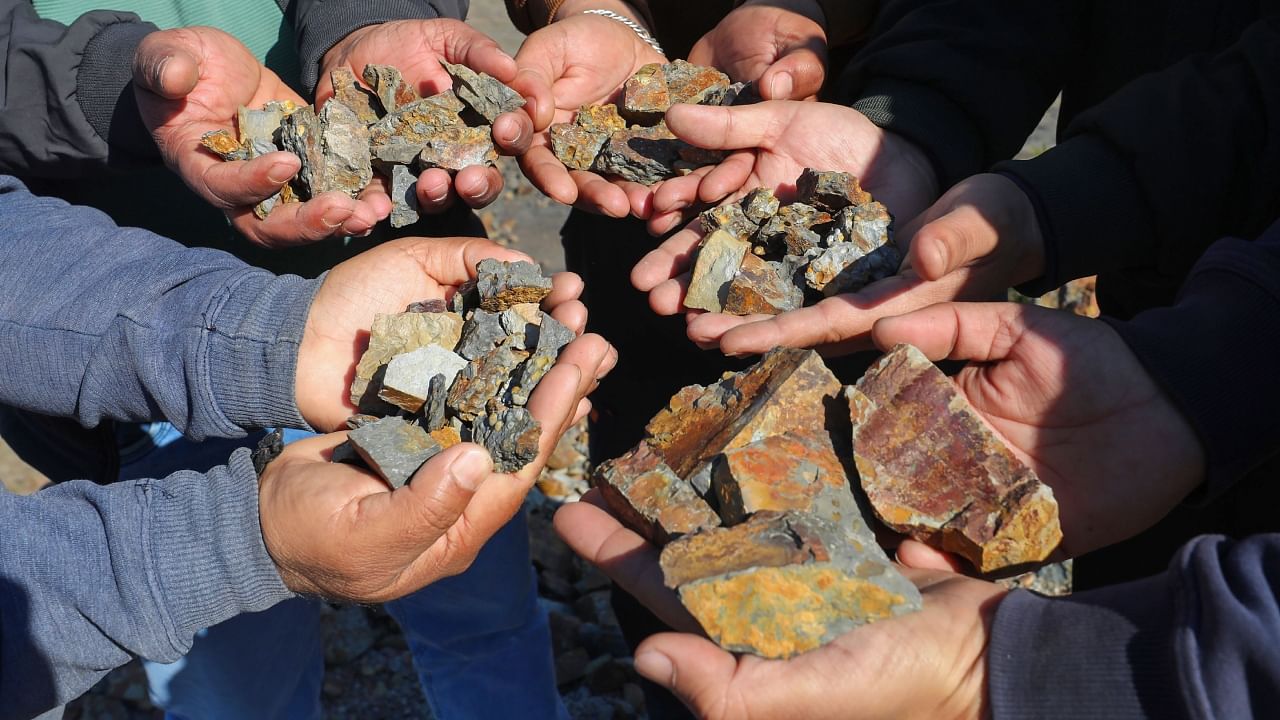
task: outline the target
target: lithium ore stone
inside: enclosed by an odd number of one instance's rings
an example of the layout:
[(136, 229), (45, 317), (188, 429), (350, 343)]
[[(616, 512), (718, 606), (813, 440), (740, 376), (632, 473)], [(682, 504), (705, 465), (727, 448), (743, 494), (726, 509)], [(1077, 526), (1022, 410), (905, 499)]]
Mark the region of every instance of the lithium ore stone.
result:
[(550, 126), (549, 131), (553, 153), (567, 168), (584, 171), (590, 170), (601, 150), (609, 140), (612, 133), (593, 132), (571, 123), (558, 123)]
[(419, 411), (430, 396), (428, 392), (432, 378), (437, 375), (443, 375), (446, 386), (451, 385), (459, 371), (467, 365), (467, 360), (440, 345), (432, 344), (395, 356), (388, 364), (382, 380), (378, 397), (411, 413)]
[[(454, 378), (447, 380), (443, 374), (437, 374), (431, 377), (428, 387), (426, 402), (423, 407), (423, 423), (426, 429), (436, 437), (435, 433), (446, 426), (446, 403), (449, 388)], [(447, 448), (458, 441), (448, 443), (441, 442)]]
[(856, 243), (844, 242), (832, 246), (810, 262), (805, 274), (807, 284), (827, 296), (848, 292), (856, 292), (872, 282), (895, 274), (901, 262), (901, 256), (894, 245), (888, 244), (867, 252)]
[(348, 67), (339, 67), (331, 72), (331, 81), (334, 92), (334, 97), (352, 110), (364, 125), (375, 123), (381, 116), (376, 108), (378, 102), (373, 94), (359, 85), (353, 72)]
[(374, 91), (385, 113), (395, 112), (402, 106), (419, 99), (418, 93), (405, 83), (399, 70), (393, 66), (369, 64), (365, 66), (362, 75), (365, 81)]
[(536, 385), (555, 363), (561, 349), (575, 338), (574, 332), (549, 315), (543, 315), (539, 329), (536, 348), (533, 354), (524, 364), (519, 379), (512, 385), (510, 401), (514, 405), (523, 405), (527, 403), (529, 396)]
[(861, 484), (877, 514), (889, 527), (969, 559), (983, 573), (1046, 559), (1062, 539), (1054, 493), (1000, 439), (952, 382), (914, 347), (900, 344), (878, 361), (855, 386), (846, 390), (852, 416), (854, 456)]
[(246, 160), (250, 158), (251, 151), (249, 147), (239, 141), (228, 131), (223, 129), (203, 133), (201, 140), (201, 145), (208, 150), (216, 154), (226, 161)]
[(318, 116), (309, 108), (302, 108), (286, 117), (282, 126), (281, 144), (300, 158), (302, 166), (297, 177), (310, 197), (332, 190), (341, 191), (353, 197), (365, 188), (372, 179), (372, 171), (368, 131), (352, 110), (337, 100), (330, 100)]
[(802, 203), (808, 204), (829, 212), (834, 212), (851, 205), (861, 205), (871, 201), (870, 194), (861, 189), (858, 179), (849, 173), (830, 171), (819, 172), (806, 167), (796, 182), (798, 200)]
[(755, 221), (748, 218), (739, 204), (727, 204), (706, 210), (699, 215), (700, 224), (704, 232), (708, 234), (718, 230), (724, 230), (740, 241), (750, 241), (757, 232), (759, 228)]
[(477, 264), (477, 287), (480, 297), (480, 305), (483, 309), (491, 311), (500, 311), (520, 303), (538, 303), (551, 292), (552, 280), (542, 275), (540, 267), (532, 263), (522, 261), (506, 262), (493, 259), (484, 259)]
[(484, 415), (477, 420), (473, 429), (473, 440), (482, 445), (490, 452), (496, 471), (507, 473), (517, 472), (537, 457), (540, 434), (540, 425), (525, 408), (515, 407)]
[(491, 125), (500, 114), (517, 110), (524, 106), (525, 101), (517, 92), (486, 73), (478, 73), (463, 65), (457, 65), (441, 60), (441, 64), (454, 81), (453, 91), (457, 96)]
[(742, 200), (740, 205), (746, 218), (752, 222), (758, 224), (763, 222), (777, 213), (780, 207), (779, 200), (770, 189), (761, 187), (751, 191)]
[(529, 353), (514, 349), (510, 343), (505, 342), (467, 365), (458, 375), (451, 387), (447, 401), (447, 407), (463, 420), (470, 422), (485, 413), (487, 403), (494, 398), (502, 398), (519, 365), (529, 357)]
[(687, 146), (670, 132), (663, 123), (652, 127), (637, 127), (615, 132), (598, 155), (593, 170), (602, 173), (616, 175), (626, 180), (649, 185), (677, 174), (673, 166), (680, 156), (680, 149)]
[(446, 170), (455, 171), (474, 165), (494, 165), (497, 160), (497, 153), (488, 127), (475, 127), (456, 126), (440, 129), (428, 140), (419, 157), (419, 161), (424, 168), (441, 168)]
[(488, 352), (505, 340), (508, 334), (501, 322), (501, 314), (478, 309), (469, 316), (462, 329), (461, 339), (457, 347), (457, 351), (462, 357), (473, 360)]
[(461, 126), (462, 122), (452, 104), (446, 98), (453, 98), (451, 93), (443, 98), (439, 95), (412, 101), (387, 114), (370, 128), (370, 142), (374, 147), (396, 144), (419, 148), (425, 147), (435, 134), (447, 128)]
[(713, 312), (721, 312), (728, 295), (729, 287), (750, 248), (750, 244), (736, 238), (729, 231), (717, 230), (704, 238), (696, 259), (690, 284), (684, 302), (686, 308), (704, 309)]
[(414, 224), (420, 220), (419, 206), (416, 191), (416, 184), (417, 178), (405, 165), (393, 165), (391, 171), (391, 196), (393, 204), (390, 220), (392, 227), (399, 228)]
[(348, 439), (362, 459), (394, 489), (403, 487), (422, 465), (441, 451), (441, 445), (416, 423), (409, 422), (400, 417), (390, 416), (348, 432)]
[(654, 544), (661, 545), (680, 535), (720, 525), (720, 521), (708, 504), (647, 445), (643, 443), (634, 450), (619, 458), (602, 463), (593, 474), (592, 483), (599, 488), (609, 506), (627, 525)]
[(350, 401), (361, 408), (372, 401), (373, 409), (383, 410), (378, 399), (376, 382), (369, 393), (374, 376), (395, 356), (430, 344), (436, 344), (450, 349), (457, 345), (463, 324), (462, 317), (454, 313), (411, 313), (376, 314), (371, 328), (368, 348), (359, 361), (350, 390)]
[(741, 267), (729, 286), (721, 312), (735, 315), (768, 314), (774, 315), (801, 307), (804, 299), (802, 290), (794, 284), (789, 277), (784, 277), (779, 264), (762, 260), (752, 253), (745, 253)]
[(652, 124), (658, 121), (670, 106), (671, 100), (662, 64), (652, 63), (643, 66), (627, 79), (623, 88), (624, 99), (622, 113), (628, 120), (643, 124)]

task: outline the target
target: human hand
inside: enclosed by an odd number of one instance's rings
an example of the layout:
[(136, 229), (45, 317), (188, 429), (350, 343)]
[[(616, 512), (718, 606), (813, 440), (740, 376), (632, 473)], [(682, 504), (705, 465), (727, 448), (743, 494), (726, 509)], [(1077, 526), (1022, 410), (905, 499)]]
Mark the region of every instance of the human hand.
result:
[(1203, 481), (1205, 454), (1193, 430), (1109, 324), (1064, 312), (1008, 303), (957, 303), (937, 305), (903, 316), (879, 320), (872, 331), (877, 346), (887, 349), (898, 343), (912, 343), (930, 358), (973, 361), (953, 378), (965, 396), (1048, 486), (1054, 490), (1063, 531), (1062, 550), (1071, 557), (1127, 539), (1154, 525)]
[[(869, 332), (875, 320), (951, 300), (989, 300), (1003, 295), (1008, 287), (1036, 278), (1043, 272), (1044, 256), (1043, 240), (1031, 201), (1011, 180), (999, 175), (983, 173), (957, 184), (921, 215), (894, 233), (906, 259), (898, 274), (867, 286), (862, 291), (826, 298), (812, 306), (774, 316), (735, 316), (707, 313), (689, 313), (688, 336), (702, 347), (718, 347), (728, 355), (759, 354), (777, 346), (817, 348), (827, 354), (839, 354), (869, 348)], [(682, 275), (698, 242), (698, 232), (686, 228), (639, 262), (631, 275), (637, 288), (650, 291), (650, 305), (661, 315), (681, 313), (686, 280)]]
[(133, 59), (135, 96), (142, 118), (166, 164), (199, 196), (225, 213), (235, 229), (251, 241), (270, 248), (310, 243), (332, 235), (361, 235), (390, 213), (391, 203), (385, 196), (353, 199), (340, 192), (325, 193), (304, 203), (279, 203), (264, 220), (254, 215), (253, 206), (274, 194), (300, 170), (300, 160), (290, 152), (275, 152), (247, 161), (225, 162), (204, 150), (199, 141), (206, 132), (225, 129), (235, 135), (234, 121), (240, 106), (257, 108), (272, 100), (290, 100), (302, 106), (307, 103), (263, 65), (235, 38), (215, 28), (196, 27), (152, 32), (140, 44)]
[[(617, 21), (596, 15), (583, 15), (571, 1), (560, 8), (558, 20), (528, 36), (515, 58), (520, 70), (514, 87), (529, 98), (535, 127), (539, 132), (527, 153), (520, 157), (520, 166), (531, 182), (545, 194), (559, 202), (614, 217), (625, 217), (632, 209), (632, 198), (648, 197), (650, 189), (636, 183), (622, 182), (613, 183), (594, 173), (567, 169), (553, 154), (546, 128), (553, 123), (570, 122), (580, 105), (621, 102), (621, 91), (627, 79), (645, 64), (667, 62), (663, 56), (641, 40), (636, 33)], [(628, 10), (624, 3), (612, 3), (620, 11)], [(597, 1), (591, 7), (605, 7)]]
[[(486, 73), (509, 85), (516, 76), (516, 63), (491, 38), (457, 19), (437, 19), (391, 21), (363, 27), (351, 32), (324, 55), (316, 95), (318, 105), (333, 95), (330, 72), (345, 65), (359, 79), (366, 64), (393, 65), (401, 71), (404, 81), (424, 95), (432, 95), (450, 88), (453, 82), (440, 64), (441, 59)], [(444, 169), (432, 168), (420, 173), (416, 187), (420, 210), (426, 213), (439, 213), (449, 208), (459, 196), (470, 208), (484, 207), (497, 198), (503, 187), (502, 175), (495, 167), (473, 166), (460, 170), (453, 178)], [(533, 136), (532, 120), (524, 111), (501, 114), (493, 124), (492, 136), (498, 150), (504, 154), (517, 155), (526, 151)], [(386, 196), (385, 185), (375, 179), (378, 190)]]
[(515, 514), (561, 435), (591, 408), (585, 397), (617, 358), (599, 336), (586, 335), (569, 344), (532, 394), (526, 407), (542, 427), (537, 458), (514, 475), (494, 473), (490, 456), (479, 446), (465, 442), (446, 449), (419, 469), (410, 483), (392, 492), (375, 474), (350, 465), (328, 462), (333, 448), (347, 436), (343, 433), (309, 438), (286, 446), (282, 454), (266, 466), (260, 481), (259, 508), (263, 538), (285, 584), (293, 591), (353, 602), (380, 602), (400, 597), (438, 579), (464, 571), (486, 541)]
[[(1005, 591), (997, 585), (937, 570), (902, 568), (905, 575), (920, 588), (924, 602), (922, 611), (860, 627), (827, 645), (785, 661), (728, 653), (703, 637), (672, 591), (663, 585), (657, 550), (606, 512), (596, 490), (579, 502), (565, 505), (555, 515), (556, 529), (572, 549), (594, 564), (680, 632), (659, 634), (646, 639), (635, 651), (635, 668), (641, 675), (673, 691), (698, 717), (715, 718), (973, 718), (983, 717), (986, 680), (985, 650), (992, 617)], [(936, 551), (909, 539), (898, 548), (898, 559), (908, 565), (922, 557), (922, 564), (937, 565)]]
[[(374, 247), (331, 269), (313, 300), (298, 353), (295, 386), (296, 407), (311, 426), (326, 432), (339, 429), (354, 411), (347, 391), (366, 343), (362, 340), (376, 313), (402, 312), (409, 303), (427, 299), (446, 299), (459, 285), (474, 277), (476, 264), (487, 257), (506, 261), (531, 260), (528, 256), (480, 238), (405, 238)], [(586, 321), (586, 309), (577, 299), (582, 289), (582, 280), (572, 273), (558, 273), (553, 276), (553, 290), (541, 304), (549, 314), (576, 333), (581, 333)], [(560, 362), (572, 361), (576, 356), (566, 348)]]
[(807, 99), (816, 95), (824, 83), (827, 58), (827, 35), (822, 25), (823, 11), (815, 0), (749, 0), (731, 12), (693, 46), (688, 58), (691, 63), (718, 68), (735, 81), (755, 81), (761, 96), (767, 100)]

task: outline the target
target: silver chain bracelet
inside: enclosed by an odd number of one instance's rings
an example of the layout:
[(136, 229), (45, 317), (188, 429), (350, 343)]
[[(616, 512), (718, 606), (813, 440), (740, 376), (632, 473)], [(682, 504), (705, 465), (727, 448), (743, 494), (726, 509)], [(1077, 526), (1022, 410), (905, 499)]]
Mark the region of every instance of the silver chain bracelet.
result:
[(616, 21), (631, 29), (644, 42), (651, 47), (657, 52), (665, 57), (665, 53), (663, 49), (656, 39), (642, 26), (625, 16), (607, 9), (592, 9), (583, 11), (583, 14), (599, 15)]

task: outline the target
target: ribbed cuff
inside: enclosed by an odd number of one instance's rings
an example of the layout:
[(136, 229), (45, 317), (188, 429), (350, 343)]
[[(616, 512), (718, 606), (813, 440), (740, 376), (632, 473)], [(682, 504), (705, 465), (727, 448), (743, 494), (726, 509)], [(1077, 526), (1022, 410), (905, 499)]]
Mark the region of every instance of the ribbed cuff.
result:
[(852, 107), (868, 117), (874, 124), (905, 138), (921, 149), (932, 164), (942, 192), (961, 180), (984, 170), (983, 149), (978, 132), (962, 108), (935, 90), (918, 84), (882, 78), (872, 80), (857, 95)]
[(1048, 599), (1020, 589), (1009, 594), (998, 607), (988, 649), (988, 689), (993, 719), (1022, 718), (1041, 720), (1057, 718), (1187, 718), (1180, 692), (1174, 653), (1175, 584), (1168, 573), (1154, 577), (1064, 598)]
[(141, 119), (132, 87), (133, 61), (137, 47), (144, 37), (158, 29), (153, 24), (137, 22), (119, 22), (105, 26), (86, 44), (76, 78), (77, 101), (90, 125), (109, 145), (139, 158), (160, 158), (159, 152)]
[(213, 401), (231, 423), (240, 428), (281, 426), (311, 430), (296, 406), (295, 389), (297, 357), (310, 307), (322, 279), (308, 280), (292, 275), (275, 276), (263, 270), (248, 269), (229, 283), (226, 290), (215, 299), (205, 319), (209, 334), (205, 359), (209, 388)]
[(258, 479), (246, 448), (232, 454), (229, 464), (205, 474), (183, 472), (153, 483), (149, 488), (150, 504), (148, 511), (150, 561), (160, 585), (162, 605), (173, 624), (175, 647), (184, 647), (195, 632), (245, 612), (258, 612), (294, 595), (284, 584), (264, 544), (259, 518)]
[(1205, 449), (1206, 485), (1188, 501), (1196, 505), (1211, 502), (1257, 465), (1273, 455), (1280, 446), (1280, 425), (1266, 421), (1280, 402), (1280, 388), (1275, 381), (1275, 366), (1268, 360), (1280, 354), (1280, 279), (1280, 257), (1262, 252), (1243, 240), (1230, 239), (1217, 242), (1204, 256), (1184, 286), (1176, 306), (1145, 311), (1127, 322), (1108, 321), (1192, 426)]
[(396, 20), (413, 19), (432, 19), (440, 17), (440, 13), (433, 3), (423, 0), (380, 0), (374, 3), (367, 0), (329, 0), (316, 3), (314, 8), (307, 13), (305, 27), (300, 29), (298, 41), (301, 66), (301, 81), (309, 94), (313, 94), (319, 79), (323, 56), (349, 34), (363, 27)]
[(1111, 145), (1096, 136), (1082, 135), (1068, 140), (1033, 159), (998, 163), (995, 170), (1014, 179), (1028, 195), (1037, 209), (1046, 242), (1046, 268), (1054, 271), (1018, 289), (1025, 294), (1038, 296), (1071, 280), (1125, 267), (1154, 264), (1157, 243), (1150, 213), (1131, 166)]

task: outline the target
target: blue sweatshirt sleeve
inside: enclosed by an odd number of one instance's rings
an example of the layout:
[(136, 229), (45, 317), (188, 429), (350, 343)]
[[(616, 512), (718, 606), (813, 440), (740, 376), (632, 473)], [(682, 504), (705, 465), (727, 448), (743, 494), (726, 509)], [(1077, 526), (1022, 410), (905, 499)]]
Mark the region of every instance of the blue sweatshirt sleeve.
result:
[(1271, 717), (1280, 700), (1280, 535), (1268, 534), (1237, 542), (1218, 536), (1203, 536), (1184, 546), (1163, 575), (1063, 598), (1047, 599), (1022, 590), (1009, 594), (997, 610), (988, 651), (988, 686), (993, 718), (1128, 718), (1193, 719)]
[(243, 436), (244, 428), (280, 425), (307, 429), (293, 399), (296, 356), (311, 301), (320, 281), (273, 275), (217, 250), (187, 248), (143, 230), (119, 228), (98, 211), (30, 195), (18, 181), (0, 176), (0, 329), (0, 402), (41, 413), (72, 418), (91, 428), (104, 419), (139, 421), (166, 418), (193, 439)]
[(175, 661), (190, 648), (195, 631), (245, 612), (261, 611), (290, 596), (265, 548), (258, 520), (258, 482), (247, 450), (238, 450), (228, 465), (203, 474), (182, 471), (163, 480), (138, 480), (102, 486), (85, 481), (63, 483), (23, 498), (0, 491), (0, 720), (27, 718), (66, 702), (83, 693), (110, 670), (136, 655), (163, 662)]

